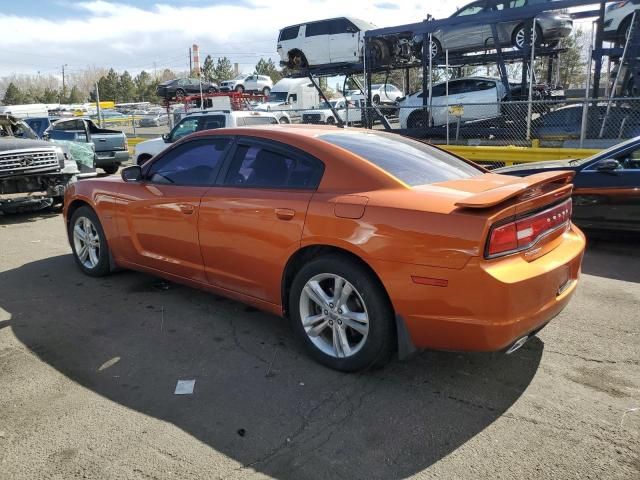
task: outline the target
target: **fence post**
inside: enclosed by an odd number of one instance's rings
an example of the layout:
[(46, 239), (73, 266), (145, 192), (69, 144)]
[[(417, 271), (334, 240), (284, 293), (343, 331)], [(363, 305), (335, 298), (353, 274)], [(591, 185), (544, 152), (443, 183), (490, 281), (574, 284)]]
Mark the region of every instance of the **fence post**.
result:
[(583, 148), (585, 138), (586, 138), (587, 129), (589, 97), (589, 93), (591, 86), (591, 73), (593, 57), (593, 41), (594, 29), (595, 21), (593, 21), (591, 27), (589, 50), (588, 63), (585, 92), (585, 98), (583, 106), (582, 118), (581, 123), (581, 129), (579, 145), (580, 148)]
[(135, 120), (135, 116), (133, 113), (131, 115), (132, 121), (133, 133), (135, 137), (136, 135), (136, 129)]
[(537, 21), (537, 17), (535, 17), (532, 25), (530, 41), (531, 55), (529, 69), (529, 78), (528, 101), (527, 123), (526, 140), (530, 142), (531, 138), (532, 104), (533, 88), (535, 60), (536, 29)]

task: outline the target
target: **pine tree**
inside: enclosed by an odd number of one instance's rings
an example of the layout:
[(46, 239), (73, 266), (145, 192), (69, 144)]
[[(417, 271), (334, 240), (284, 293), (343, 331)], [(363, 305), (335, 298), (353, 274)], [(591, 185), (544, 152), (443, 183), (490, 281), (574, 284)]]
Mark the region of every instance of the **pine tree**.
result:
[(260, 58), (256, 65), (254, 73), (260, 75), (266, 75), (270, 77), (274, 83), (275, 83), (283, 77), (282, 73), (277, 67), (275, 63), (270, 58), (266, 60), (262, 58)]
[(67, 101), (72, 104), (82, 103), (86, 101), (86, 97), (84, 97), (77, 86), (74, 85), (71, 89)]
[(11, 105), (22, 104), (24, 98), (23, 94), (17, 86), (12, 82), (7, 86), (3, 100), (4, 105)]
[(119, 88), (120, 78), (118, 74), (111, 68), (106, 76), (101, 77), (98, 83), (99, 90), (100, 96), (101, 101), (111, 101), (118, 102), (119, 96)]
[(125, 70), (120, 77), (118, 83), (118, 87), (119, 97), (122, 102), (131, 102), (135, 100), (136, 92), (136, 86), (130, 74)]
[(215, 81), (219, 83), (226, 80), (232, 79), (234, 76), (234, 72), (232, 64), (230, 60), (226, 57), (218, 58), (216, 66), (214, 70), (214, 77)]
[(216, 80), (215, 76), (216, 72), (216, 68), (213, 61), (212, 57), (209, 55), (207, 55), (202, 66), (202, 76), (204, 81), (208, 82), (212, 82)]
[(152, 83), (151, 75), (147, 72), (143, 70), (134, 78), (134, 80), (136, 91), (136, 99), (139, 101), (149, 101), (155, 93), (155, 86), (153, 86), (153, 91), (151, 91)]

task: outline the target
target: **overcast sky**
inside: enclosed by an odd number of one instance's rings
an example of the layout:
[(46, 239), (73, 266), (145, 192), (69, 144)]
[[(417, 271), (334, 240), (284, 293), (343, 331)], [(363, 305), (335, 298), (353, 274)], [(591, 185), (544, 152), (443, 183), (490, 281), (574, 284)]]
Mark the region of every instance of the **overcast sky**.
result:
[(445, 17), (469, 1), (363, 0), (142, 0), (101, 1), (45, 0), (1, 1), (0, 26), (2, 45), (0, 52), (0, 76), (24, 73), (58, 74), (63, 63), (70, 72), (81, 70), (91, 65), (127, 69), (132, 72), (166, 68), (188, 70), (188, 47), (194, 43), (200, 44), (202, 59), (208, 53), (214, 57), (227, 56), (249, 72), (260, 57), (271, 57), (277, 61), (276, 46), (278, 30), (285, 26), (306, 21), (337, 16), (354, 16), (381, 27), (421, 21), (428, 12), (438, 18)]

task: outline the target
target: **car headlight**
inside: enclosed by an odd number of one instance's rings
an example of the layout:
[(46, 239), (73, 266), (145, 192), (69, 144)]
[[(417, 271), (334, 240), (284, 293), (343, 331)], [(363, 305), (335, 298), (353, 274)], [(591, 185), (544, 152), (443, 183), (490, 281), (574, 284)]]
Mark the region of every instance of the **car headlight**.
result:
[(607, 6), (606, 11), (610, 11), (618, 9), (623, 7), (629, 3), (629, 0), (625, 0), (623, 1), (615, 2)]

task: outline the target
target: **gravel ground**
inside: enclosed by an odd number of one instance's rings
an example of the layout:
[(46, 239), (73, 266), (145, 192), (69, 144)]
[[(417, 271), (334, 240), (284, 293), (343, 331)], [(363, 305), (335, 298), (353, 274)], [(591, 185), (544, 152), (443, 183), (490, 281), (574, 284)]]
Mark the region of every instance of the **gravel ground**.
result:
[[(44, 213), (0, 218), (0, 479), (91, 479), (338, 478), (514, 478), (640, 479), (640, 259), (637, 239), (592, 241), (586, 256), (581, 284), (569, 307), (524, 348), (512, 355), (423, 352), (408, 362), (395, 362), (377, 372), (352, 375), (340, 374), (313, 363), (304, 354), (284, 321), (228, 300), (129, 271), (98, 279), (83, 276), (72, 261), (59, 214)], [(173, 395), (178, 379), (196, 379), (193, 395)]]

